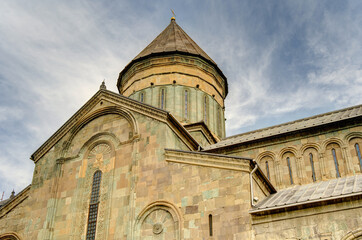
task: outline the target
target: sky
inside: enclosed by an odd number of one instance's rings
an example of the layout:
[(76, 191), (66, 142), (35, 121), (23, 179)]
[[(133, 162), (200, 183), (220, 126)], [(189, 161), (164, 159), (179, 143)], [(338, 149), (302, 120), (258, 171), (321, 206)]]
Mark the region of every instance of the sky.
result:
[(45, 1), (35, 0), (1, 0), (0, 5), (0, 198), (3, 193), (6, 199), (14, 188), (17, 193), (31, 183), (34, 163), (28, 158), (43, 143), (90, 98), (97, 92), (104, 78), (108, 89), (117, 93), (116, 83), (119, 72), (169, 24), (172, 15), (170, 9), (174, 9), (177, 22), (186, 32), (218, 65), (228, 79), (229, 91), (225, 104), (227, 136), (233, 135), (355, 105), (362, 104), (362, 1), (320, 0), (272, 0), (206, 0), (188, 0), (178, 1), (154, 0), (150, 1), (100, 0), (85, 1), (79, 0)]

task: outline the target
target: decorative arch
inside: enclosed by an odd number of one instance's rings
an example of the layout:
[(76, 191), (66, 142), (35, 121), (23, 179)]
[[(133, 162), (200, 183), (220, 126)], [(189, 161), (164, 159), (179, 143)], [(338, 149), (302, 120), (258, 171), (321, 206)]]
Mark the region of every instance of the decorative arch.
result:
[(301, 176), (300, 171), (301, 167), (297, 165), (297, 160), (299, 156), (297, 149), (294, 147), (287, 147), (285, 148), (284, 148), (279, 152), (278, 157), (280, 160), (280, 173), (282, 180), (282, 181), (286, 186), (295, 184), (299, 184)]
[(344, 137), (344, 138), (346, 142), (348, 142), (354, 138), (362, 138), (362, 133), (360, 132), (352, 132), (348, 134)]
[(256, 161), (258, 163), (262, 170), (265, 175), (273, 184), (276, 184), (278, 172), (275, 165), (276, 158), (276, 154), (270, 151), (267, 151), (263, 152), (257, 156)]
[(339, 138), (334, 137), (328, 139), (323, 142), (323, 152), (325, 155), (325, 165), (327, 168), (327, 173), (328, 177), (333, 178), (338, 178), (345, 175), (348, 171), (347, 170), (347, 166), (345, 157), (343, 153), (343, 148), (346, 146), (343, 141)]
[(258, 162), (264, 157), (268, 157), (268, 156), (272, 158), (274, 160), (276, 160), (276, 154), (274, 152), (268, 151), (267, 151), (260, 153), (256, 158), (255, 160)]
[(301, 154), (303, 158), (304, 165), (303, 167), (304, 175), (304, 179), (307, 183), (312, 182), (314, 182), (321, 179), (322, 178), (322, 174), (321, 169), (322, 168), (320, 158), (320, 145), (316, 143), (310, 143), (306, 144), (303, 144), (300, 150)]
[(303, 144), (300, 149), (300, 152), (302, 156), (306, 149), (307, 150), (308, 148), (312, 148), (314, 149), (318, 152), (322, 151), (321, 150), (321, 146), (317, 143), (305, 143), (307, 144)]
[(360, 132), (354, 132), (347, 134), (345, 137), (346, 140), (348, 145), (349, 154), (349, 161), (352, 172), (362, 172), (362, 150), (361, 152), (362, 144), (362, 133)]
[(278, 157), (280, 159), (282, 159), (284, 154), (289, 153), (287, 152), (292, 152), (290, 153), (294, 154), (295, 157), (299, 157), (299, 155), (297, 149), (294, 147), (287, 147), (285, 148), (284, 148), (279, 152)]
[(132, 136), (130, 136), (130, 138), (134, 138), (138, 136), (139, 135), (139, 131), (138, 124), (135, 118), (131, 112), (126, 109), (116, 106), (113, 106), (109, 107), (105, 107), (101, 109), (97, 110), (93, 112), (89, 115), (78, 121), (78, 123), (72, 128), (70, 137), (65, 141), (65, 145), (63, 149), (62, 156), (64, 157), (68, 151), (73, 140), (79, 131), (85, 126), (93, 120), (99, 117), (110, 114), (117, 114), (125, 118), (131, 126), (132, 132)]
[[(164, 234), (166, 238), (156, 238), (159, 239), (181, 240), (181, 215), (177, 208), (171, 203), (167, 201), (157, 201), (150, 204), (143, 209), (138, 216), (135, 223), (134, 232), (135, 239), (141, 240), (145, 237), (160, 236), (160, 234)], [(143, 232), (144, 228), (151, 228), (147, 231), (144, 231)]]
[(14, 232), (8, 232), (10, 233), (1, 234), (0, 236), (0, 240), (22, 240), (18, 234)]
[(332, 137), (333, 138), (326, 139), (322, 144), (322, 149), (320, 149), (324, 152), (325, 152), (328, 145), (332, 143), (338, 144), (341, 148), (344, 146), (345, 146), (345, 142), (341, 139), (340, 138)]
[(345, 236), (340, 239), (343, 240), (355, 240), (362, 239), (362, 228), (358, 229), (353, 231), (351, 231), (345, 235)]
[(116, 151), (115, 150), (115, 147), (121, 144), (122, 144), (119, 140), (113, 133), (105, 132), (100, 132), (102, 133), (98, 133), (91, 137), (88, 141), (84, 143), (80, 150), (78, 156), (86, 154), (95, 146), (102, 143), (108, 144), (111, 148), (112, 152)]

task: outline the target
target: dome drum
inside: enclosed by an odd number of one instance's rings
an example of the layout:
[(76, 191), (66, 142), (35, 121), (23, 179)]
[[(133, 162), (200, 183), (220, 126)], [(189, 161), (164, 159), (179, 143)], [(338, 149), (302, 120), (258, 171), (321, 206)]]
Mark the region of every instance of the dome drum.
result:
[(122, 95), (129, 96), (135, 92), (139, 91), (152, 85), (157, 86), (176, 84), (191, 87), (195, 87), (214, 97), (219, 104), (223, 107), (226, 93), (226, 82), (210, 64), (196, 57), (186, 56), (178, 54), (169, 56), (149, 58), (136, 63), (126, 72), (122, 75), (120, 75), (119, 86), (118, 84), (119, 91)]

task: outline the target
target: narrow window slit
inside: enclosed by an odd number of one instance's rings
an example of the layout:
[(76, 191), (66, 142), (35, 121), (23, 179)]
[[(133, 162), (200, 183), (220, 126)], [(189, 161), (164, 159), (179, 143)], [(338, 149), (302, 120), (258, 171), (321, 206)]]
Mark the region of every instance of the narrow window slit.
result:
[(184, 93), (185, 94), (184, 99), (184, 104), (185, 102), (184, 109), (185, 107), (184, 112), (184, 118), (187, 119), (188, 119), (188, 92), (186, 89)]
[(360, 148), (358, 142), (357, 144), (356, 142), (355, 147), (359, 161), (360, 169), (362, 173), (362, 160)]
[(315, 168), (314, 167), (313, 154), (311, 153), (309, 154), (311, 167), (312, 173), (312, 178), (314, 182), (316, 181)]
[(141, 93), (140, 98), (140, 100), (143, 104), (144, 100), (144, 93)]
[(268, 161), (266, 161), (265, 164), (266, 164), (266, 168), (267, 176), (268, 180), (270, 180), (270, 173)]
[(286, 158), (289, 171), (290, 180), (291, 184), (294, 184), (293, 181), (292, 171), (291, 167), (290, 158), (288, 157)]
[(332, 148), (332, 153), (334, 160), (336, 172), (336, 177), (338, 178), (340, 177), (339, 166), (338, 168), (338, 163), (336, 155), (336, 152), (334, 148)]
[(213, 223), (212, 214), (209, 214), (209, 236), (213, 236)]
[(204, 99), (204, 120), (207, 125), (208, 120), (207, 115), (207, 96), (205, 96)]
[(165, 109), (165, 89), (161, 89), (160, 106), (161, 109)]

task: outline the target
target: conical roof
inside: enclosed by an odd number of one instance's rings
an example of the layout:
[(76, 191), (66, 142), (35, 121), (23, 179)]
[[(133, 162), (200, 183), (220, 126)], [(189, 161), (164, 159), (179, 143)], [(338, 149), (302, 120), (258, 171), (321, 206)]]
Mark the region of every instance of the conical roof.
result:
[(117, 84), (118, 89), (121, 83), (121, 78), (124, 73), (135, 63), (149, 57), (156, 56), (174, 54), (182, 54), (200, 57), (202, 59), (206, 61), (211, 64), (225, 81), (226, 85), (225, 97), (228, 92), (227, 80), (225, 76), (214, 61), (194, 42), (176, 22), (174, 18), (172, 18), (170, 24), (141, 52), (120, 72)]
[(216, 65), (216, 63), (195, 43), (184, 31), (176, 22), (173, 18), (170, 23), (150, 44), (132, 60), (136, 60), (147, 56), (152, 55), (160, 54), (170, 52), (177, 52), (189, 54), (193, 55), (197, 55), (211, 62)]

